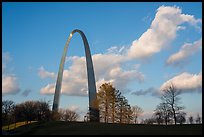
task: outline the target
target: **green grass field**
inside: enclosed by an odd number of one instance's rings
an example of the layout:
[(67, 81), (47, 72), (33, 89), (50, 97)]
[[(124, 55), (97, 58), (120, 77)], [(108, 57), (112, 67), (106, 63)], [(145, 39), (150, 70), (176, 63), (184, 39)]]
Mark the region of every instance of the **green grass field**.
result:
[(27, 134), (28, 135), (202, 135), (202, 125), (195, 124), (193, 125), (167, 125), (169, 126), (161, 125), (148, 125), (120, 124), (115, 124), (95, 123), (73, 122), (53, 121), (49, 121), (51, 122), (37, 122), (27, 125), (19, 127), (10, 131), (10, 134), (23, 135)]

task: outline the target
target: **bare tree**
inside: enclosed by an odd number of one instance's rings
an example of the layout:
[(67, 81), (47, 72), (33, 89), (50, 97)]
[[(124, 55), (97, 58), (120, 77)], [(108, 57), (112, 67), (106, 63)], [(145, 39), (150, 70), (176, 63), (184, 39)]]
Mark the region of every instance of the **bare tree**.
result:
[(66, 121), (77, 121), (77, 120), (79, 117), (79, 115), (74, 111), (67, 109), (65, 110), (64, 119)]
[(157, 122), (160, 126), (161, 122), (162, 124), (164, 120), (163, 121), (163, 116), (162, 112), (158, 111), (155, 112), (153, 118), (154, 116), (155, 122)]
[(40, 121), (45, 121), (49, 120), (51, 116), (51, 112), (49, 107), (49, 103), (45, 101), (36, 101), (34, 102), (36, 107), (36, 108), (35, 112), (37, 120)]
[(30, 121), (36, 120), (39, 121), (45, 121), (50, 120), (52, 115), (51, 112), (51, 111), (49, 107), (49, 103), (44, 101), (27, 101), (16, 105), (14, 111), (15, 120), (16, 122), (19, 121), (26, 121), (28, 123)]
[(4, 124), (8, 124), (8, 131), (9, 129), (9, 125), (11, 121), (12, 117), (12, 115), (15, 105), (13, 101), (9, 100), (4, 100), (6, 101), (2, 101), (2, 123)]
[(156, 116), (156, 120), (158, 124), (162, 123), (164, 121), (166, 125), (168, 124), (170, 117), (172, 113), (171, 114), (170, 107), (165, 103), (163, 102), (158, 105), (157, 106), (155, 112), (154, 116), (155, 115)]
[(194, 118), (193, 120), (193, 116), (191, 116), (187, 119), (189, 119), (189, 123), (192, 124), (193, 124)]
[(153, 118), (148, 118), (143, 120), (142, 120), (141, 124), (146, 124), (150, 125), (154, 123), (155, 121), (155, 119)]
[(80, 117), (79, 116), (75, 111), (68, 109), (59, 109), (58, 113), (59, 113), (60, 120), (67, 121), (78, 121), (76, 120)]
[(199, 114), (197, 114), (196, 120), (195, 120), (197, 124), (201, 124), (201, 116), (200, 118)]
[(134, 121), (135, 125), (138, 121), (137, 120), (138, 118), (143, 112), (142, 108), (136, 105), (132, 107), (132, 109)]
[(60, 109), (59, 111), (52, 111), (51, 114), (51, 120), (56, 121), (61, 120), (62, 116), (60, 112), (59, 113)]
[(182, 124), (186, 122), (186, 117), (185, 119), (186, 113), (184, 112), (179, 112), (181, 113), (177, 114), (177, 119), (176, 119), (178, 123)]
[(174, 123), (175, 125), (177, 121), (176, 118), (176, 114), (180, 112), (179, 111), (184, 109), (184, 107), (183, 106), (179, 106), (180, 102), (179, 103), (180, 99), (178, 96), (179, 96), (181, 92), (175, 88), (175, 87), (172, 83), (164, 89), (163, 90), (163, 94), (161, 98), (163, 102), (164, 103), (168, 105), (171, 109), (172, 115), (173, 115)]

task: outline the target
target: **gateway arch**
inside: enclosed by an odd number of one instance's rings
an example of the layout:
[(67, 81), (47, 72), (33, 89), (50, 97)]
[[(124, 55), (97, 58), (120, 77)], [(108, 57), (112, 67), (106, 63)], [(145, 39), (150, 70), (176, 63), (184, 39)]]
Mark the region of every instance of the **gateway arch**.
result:
[(89, 45), (85, 35), (81, 30), (76, 29), (71, 32), (69, 37), (65, 45), (63, 52), (59, 69), (58, 74), (55, 90), (53, 105), (52, 111), (58, 111), (60, 94), (62, 81), (64, 66), (67, 50), (69, 44), (72, 37), (74, 33), (78, 32), (81, 36), (83, 41), (85, 50), (86, 58), (87, 75), (88, 79), (88, 86), (89, 104), (89, 112), (90, 120), (91, 122), (96, 121), (94, 122), (99, 122), (99, 112), (97, 104), (93, 102), (97, 99), (96, 89), (94, 72), (92, 60)]

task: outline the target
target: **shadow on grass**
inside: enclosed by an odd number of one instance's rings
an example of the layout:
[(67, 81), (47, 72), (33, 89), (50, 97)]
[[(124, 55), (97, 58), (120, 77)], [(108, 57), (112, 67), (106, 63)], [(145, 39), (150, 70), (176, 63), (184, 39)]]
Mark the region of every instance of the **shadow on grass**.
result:
[(10, 132), (11, 134), (18, 135), (71, 135), (202, 135), (202, 126), (201, 124), (197, 124), (189, 125), (191, 124), (181, 125), (167, 125), (169, 126), (162, 125), (158, 125), (128, 124), (118, 124), (96, 123), (74, 122), (54, 121), (51, 121), (47, 122), (38, 122), (23, 126), (15, 129)]

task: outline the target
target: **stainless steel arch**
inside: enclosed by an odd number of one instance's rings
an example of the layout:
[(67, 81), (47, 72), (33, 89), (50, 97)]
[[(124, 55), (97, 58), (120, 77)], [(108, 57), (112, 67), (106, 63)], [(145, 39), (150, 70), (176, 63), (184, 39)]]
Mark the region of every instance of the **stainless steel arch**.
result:
[(62, 81), (64, 66), (67, 50), (69, 44), (72, 37), (74, 33), (78, 32), (81, 36), (83, 41), (85, 50), (86, 58), (87, 73), (88, 81), (89, 106), (90, 121), (94, 121), (99, 122), (99, 112), (98, 107), (94, 102), (96, 98), (97, 100), (96, 90), (95, 79), (93, 65), (90, 50), (88, 42), (85, 35), (81, 30), (76, 29), (71, 32), (69, 37), (65, 45), (63, 52), (59, 69), (58, 74), (55, 90), (53, 105), (52, 111), (58, 111), (60, 94)]

